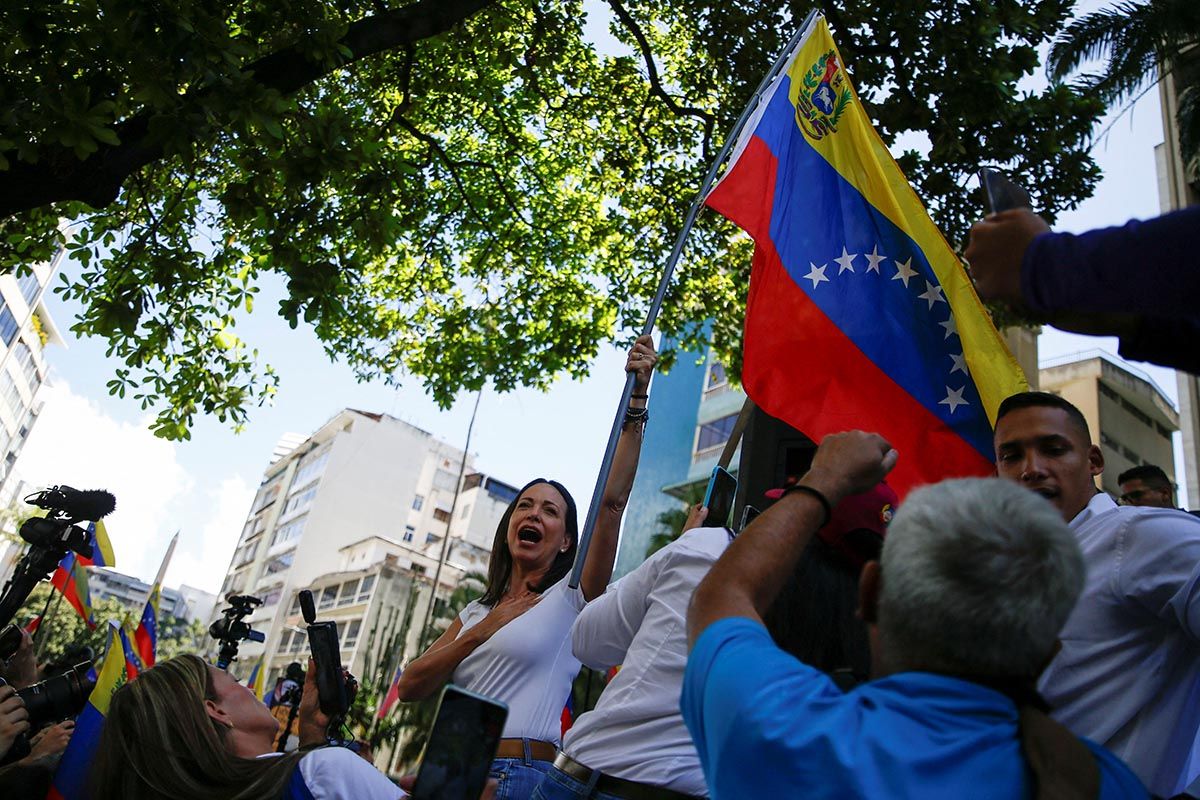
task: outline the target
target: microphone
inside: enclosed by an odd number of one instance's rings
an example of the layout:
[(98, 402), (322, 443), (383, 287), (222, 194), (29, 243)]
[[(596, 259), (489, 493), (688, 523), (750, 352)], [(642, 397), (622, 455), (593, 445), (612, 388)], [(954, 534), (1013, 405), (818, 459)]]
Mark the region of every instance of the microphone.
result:
[(111, 513), (115, 508), (115, 497), (106, 490), (77, 490), (71, 487), (63, 485), (49, 488), (25, 498), (26, 502), (44, 509), (60, 512), (75, 520), (98, 520)]

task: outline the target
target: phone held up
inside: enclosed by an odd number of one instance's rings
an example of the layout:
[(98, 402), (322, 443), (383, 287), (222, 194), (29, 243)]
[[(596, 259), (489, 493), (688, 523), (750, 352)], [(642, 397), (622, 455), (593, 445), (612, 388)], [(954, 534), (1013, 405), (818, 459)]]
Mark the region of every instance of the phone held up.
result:
[(336, 621), (317, 622), (315, 606), (311, 590), (302, 590), (298, 596), (303, 616), (308, 625), (307, 630), (311, 654), (315, 664), (319, 705), (322, 712), (331, 718), (331, 730), (340, 727), (341, 720), (348, 711), (357, 689), (357, 681), (343, 668), (340, 658), (340, 649)]
[(416, 800), (477, 800), (485, 788), (493, 758), (498, 747), (508, 712), (505, 704), (450, 684), (444, 688), (411, 796)]
[(703, 503), (708, 510), (705, 524), (714, 527), (728, 527), (729, 518), (733, 509), (738, 483), (736, 478), (721, 466), (715, 466), (712, 472)]
[(1032, 201), (1027, 191), (998, 170), (986, 167), (980, 169), (979, 176), (984, 198), (984, 202), (987, 213), (991, 214), (1018, 208), (1032, 208)]

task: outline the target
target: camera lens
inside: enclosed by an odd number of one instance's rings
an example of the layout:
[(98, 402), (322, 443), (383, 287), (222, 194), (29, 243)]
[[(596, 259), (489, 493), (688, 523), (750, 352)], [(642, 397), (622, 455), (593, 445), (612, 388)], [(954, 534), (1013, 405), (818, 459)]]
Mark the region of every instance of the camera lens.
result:
[(72, 670), (18, 691), (18, 695), (23, 699), (32, 726), (36, 727), (44, 723), (51, 722), (74, 717), (82, 710), (95, 684), (85, 676), (91, 663), (85, 662), (75, 666)]

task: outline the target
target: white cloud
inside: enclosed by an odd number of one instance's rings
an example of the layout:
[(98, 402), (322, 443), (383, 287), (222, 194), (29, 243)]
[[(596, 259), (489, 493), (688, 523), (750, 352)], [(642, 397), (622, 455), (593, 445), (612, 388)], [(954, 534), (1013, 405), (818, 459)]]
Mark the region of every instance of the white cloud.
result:
[(237, 475), (222, 480), (218, 487), (207, 491), (207, 504), (212, 510), (212, 514), (196, 536), (181, 537), (164, 582), (173, 587), (184, 583), (216, 594), (219, 590), (257, 488)]
[(38, 398), (46, 404), (15, 467), (20, 477), (36, 487), (63, 483), (79, 489), (106, 489), (116, 495), (117, 508), (106, 520), (119, 571), (150, 581), (154, 577), (173, 532), (182, 531), (165, 584), (171, 587), (183, 583), (211, 591), (218, 590), (253, 494), (253, 488), (239, 476), (226, 477), (212, 489), (196, 491), (199, 483), (211, 485), (214, 480), (197, 481), (180, 462), (177, 444), (155, 437), (148, 429), (149, 418), (131, 424), (114, 419), (62, 381), (44, 387)]

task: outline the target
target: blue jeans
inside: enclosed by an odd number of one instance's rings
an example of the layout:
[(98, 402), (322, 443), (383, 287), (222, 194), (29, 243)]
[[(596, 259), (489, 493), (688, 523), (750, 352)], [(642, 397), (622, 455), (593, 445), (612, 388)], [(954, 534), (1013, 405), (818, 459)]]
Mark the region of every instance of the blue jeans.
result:
[(511, 758), (497, 758), (492, 763), (490, 777), (496, 779), (499, 783), (494, 800), (529, 800), (542, 778), (553, 766), (551, 762), (533, 759)]
[(596, 791), (584, 783), (556, 768), (552, 767), (537, 787), (532, 796), (532, 800), (622, 800), (618, 796)]

